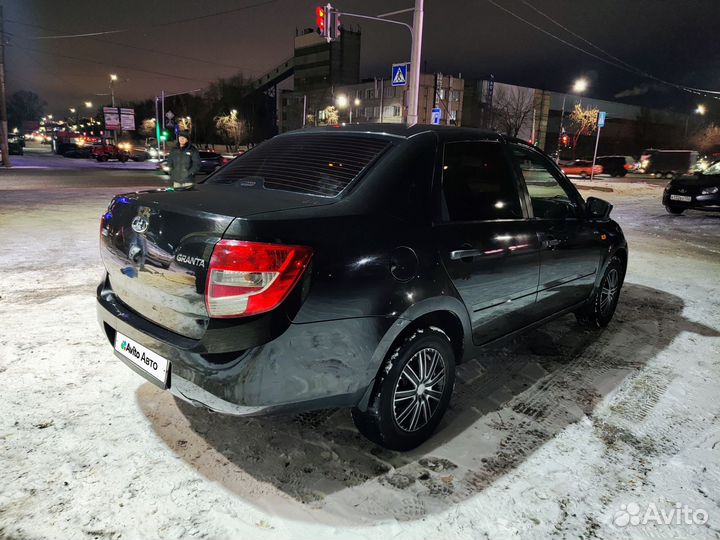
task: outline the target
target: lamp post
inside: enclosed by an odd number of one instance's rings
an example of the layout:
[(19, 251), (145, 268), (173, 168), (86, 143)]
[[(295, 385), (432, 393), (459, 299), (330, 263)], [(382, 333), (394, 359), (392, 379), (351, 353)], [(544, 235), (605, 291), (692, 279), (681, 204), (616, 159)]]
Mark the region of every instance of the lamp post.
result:
[[(359, 107), (361, 103), (361, 100), (356, 96), (353, 103), (356, 110), (356, 118), (357, 116), (357, 107)], [(350, 111), (350, 123), (352, 123), (352, 108)]]
[[(336, 101), (336, 106), (341, 110), (347, 107), (349, 102), (347, 96), (343, 94), (341, 94), (337, 96)], [(352, 120), (352, 109), (350, 109), (350, 123)]]
[[(693, 113), (703, 116), (706, 112), (706, 108), (703, 104), (699, 104), (693, 112)], [(691, 115), (687, 115), (686, 119), (685, 132), (685, 138), (686, 140), (688, 136), (689, 124), (689, 120)]]
[[(564, 128), (563, 123), (564, 117), (567, 92), (563, 96), (560, 123), (560, 127), (558, 137), (558, 148), (556, 162), (560, 163), (559, 162), (560, 156), (559, 158), (562, 135), (564, 134)], [(578, 78), (574, 83), (572, 90), (575, 94), (581, 94), (587, 90), (589, 83), (587, 79), (583, 78)]]

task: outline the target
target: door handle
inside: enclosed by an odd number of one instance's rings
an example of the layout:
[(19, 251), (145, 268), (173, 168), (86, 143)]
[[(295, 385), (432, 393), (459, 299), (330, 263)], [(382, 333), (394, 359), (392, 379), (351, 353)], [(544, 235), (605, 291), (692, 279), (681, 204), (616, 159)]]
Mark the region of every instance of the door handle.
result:
[(545, 246), (546, 247), (552, 249), (556, 247), (561, 244), (561, 240), (555, 238), (549, 237), (547, 237), (544, 242)]
[(459, 260), (474, 257), (482, 254), (482, 251), (477, 249), (465, 249), (461, 250), (455, 250), (450, 252), (450, 256), (451, 260)]

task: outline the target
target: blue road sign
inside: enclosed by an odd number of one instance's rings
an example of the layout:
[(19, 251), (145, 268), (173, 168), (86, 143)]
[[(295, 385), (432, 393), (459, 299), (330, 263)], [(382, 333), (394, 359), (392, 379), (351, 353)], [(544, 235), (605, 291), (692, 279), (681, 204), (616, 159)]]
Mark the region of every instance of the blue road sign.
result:
[(408, 63), (403, 63), (401, 64), (393, 64), (392, 68), (391, 77), (392, 86), (407, 86), (407, 75)]
[(435, 125), (439, 125), (440, 124), (441, 116), (441, 109), (439, 108), (433, 108), (431, 112), (431, 124)]
[(602, 111), (601, 110), (598, 114), (598, 127), (602, 128), (603, 127), (605, 126), (606, 116), (606, 112)]

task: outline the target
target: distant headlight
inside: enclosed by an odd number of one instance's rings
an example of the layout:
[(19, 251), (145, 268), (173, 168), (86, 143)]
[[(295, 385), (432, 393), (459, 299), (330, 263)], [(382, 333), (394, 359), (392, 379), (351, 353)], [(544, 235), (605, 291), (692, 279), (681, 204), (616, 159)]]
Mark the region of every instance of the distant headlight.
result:
[(705, 188), (701, 191), (702, 195), (709, 195), (718, 193), (719, 190), (720, 192), (720, 188), (716, 186)]

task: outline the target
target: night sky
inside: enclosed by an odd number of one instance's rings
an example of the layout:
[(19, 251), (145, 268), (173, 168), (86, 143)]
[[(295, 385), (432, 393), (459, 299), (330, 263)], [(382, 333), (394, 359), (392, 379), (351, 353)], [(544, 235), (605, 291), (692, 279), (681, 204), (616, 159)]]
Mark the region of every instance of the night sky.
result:
[[(116, 97), (121, 101), (146, 99), (159, 93), (183, 91), (206, 86), (210, 81), (242, 72), (249, 77), (256, 76), (292, 55), (295, 30), (313, 26), (315, 0), (248, 0), (100, 1), (14, 0), (4, 1), (8, 92), (22, 89), (33, 90), (48, 102), (48, 113), (61, 114), (84, 101), (109, 102), (108, 73), (117, 73)], [(720, 113), (720, 101), (696, 96), (610, 66), (546, 35), (515, 18), (487, 0), (426, 0), (423, 57), (429, 70), (471, 78), (492, 74), (500, 81), (560, 91), (566, 90), (579, 75), (591, 79), (590, 96), (689, 112), (702, 101), (714, 116)], [(622, 61), (662, 79), (691, 87), (720, 90), (720, 0), (491, 0), (533, 24), (600, 57), (604, 55), (537, 12), (532, 6)], [(344, 23), (362, 27), (361, 77), (388, 76), (392, 63), (410, 59), (410, 39), (406, 28), (345, 17)], [(338, 0), (333, 4), (342, 11), (371, 14), (412, 7), (414, 0)], [(114, 31), (103, 35), (79, 38), (43, 39), (39, 37)]]

